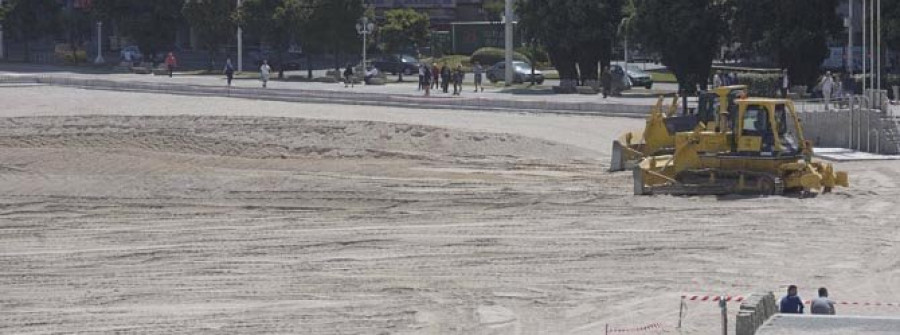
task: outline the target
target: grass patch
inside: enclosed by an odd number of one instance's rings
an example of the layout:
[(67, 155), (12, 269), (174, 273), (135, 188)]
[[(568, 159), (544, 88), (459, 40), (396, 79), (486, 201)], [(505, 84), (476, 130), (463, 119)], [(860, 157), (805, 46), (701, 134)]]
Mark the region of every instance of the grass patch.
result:
[(655, 84), (656, 83), (677, 83), (677, 79), (676, 79), (675, 75), (670, 72), (650, 72), (652, 78)]

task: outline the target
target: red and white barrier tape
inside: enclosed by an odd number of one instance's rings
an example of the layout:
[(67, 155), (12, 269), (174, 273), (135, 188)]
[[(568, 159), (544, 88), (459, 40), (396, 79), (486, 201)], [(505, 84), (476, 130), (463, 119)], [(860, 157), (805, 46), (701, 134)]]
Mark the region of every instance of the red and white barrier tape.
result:
[(628, 328), (607, 328), (607, 334), (612, 333), (616, 333), (637, 332), (650, 330), (657, 329), (663, 329), (663, 325), (659, 323), (654, 323), (642, 327)]
[(716, 296), (704, 295), (706, 296), (700, 295), (682, 295), (682, 299), (690, 301), (701, 301), (718, 302), (719, 300), (723, 300), (727, 302), (742, 302), (746, 298), (742, 296)]

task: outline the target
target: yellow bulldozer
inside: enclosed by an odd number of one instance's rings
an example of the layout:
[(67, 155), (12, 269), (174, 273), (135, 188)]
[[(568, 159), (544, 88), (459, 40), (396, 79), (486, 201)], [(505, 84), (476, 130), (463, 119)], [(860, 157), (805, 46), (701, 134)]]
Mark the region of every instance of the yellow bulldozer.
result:
[(849, 187), (848, 174), (841, 171), (836, 172), (831, 164), (812, 161), (812, 144), (804, 138), (802, 126), (795, 112), (793, 103), (789, 100), (758, 98), (734, 99), (734, 108), (727, 108), (711, 119), (706, 115), (700, 115), (698, 122), (692, 130), (674, 133), (674, 150), (669, 154), (650, 155), (643, 157), (634, 169), (634, 191), (635, 195), (658, 194), (689, 195), (716, 195), (738, 193), (747, 193), (767, 195), (778, 195), (788, 191), (800, 191), (802, 196), (815, 191), (829, 192), (836, 186)]
[(623, 134), (613, 142), (610, 171), (622, 171), (632, 168), (644, 157), (673, 153), (675, 145), (675, 135), (680, 132), (693, 130), (698, 124), (713, 125), (718, 116), (723, 113), (734, 112), (736, 107), (735, 100), (746, 96), (747, 86), (743, 85), (719, 87), (709, 91), (700, 93), (695, 113), (676, 115), (679, 108), (679, 97), (675, 96), (668, 108), (664, 110), (664, 98), (660, 97), (647, 118), (645, 128), (639, 131), (629, 131)]

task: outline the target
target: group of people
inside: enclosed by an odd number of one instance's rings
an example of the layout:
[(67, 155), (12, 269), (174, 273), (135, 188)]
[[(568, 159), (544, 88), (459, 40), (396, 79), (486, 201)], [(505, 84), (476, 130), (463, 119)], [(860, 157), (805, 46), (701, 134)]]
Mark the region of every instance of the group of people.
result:
[(725, 86), (730, 86), (738, 84), (738, 78), (737, 73), (733, 72), (729, 73), (725, 73), (719, 69), (713, 76), (713, 88)]
[[(798, 294), (798, 289), (796, 285), (790, 285), (788, 288), (787, 295), (782, 298), (779, 304), (779, 313), (798, 314), (804, 314), (804, 303)], [(828, 298), (828, 290), (824, 287), (818, 288), (818, 297), (810, 302), (810, 314), (833, 315), (836, 313), (833, 301)]]
[[(457, 64), (455, 70), (446, 64), (439, 66), (435, 63), (430, 67), (425, 64), (418, 65), (419, 79), (418, 90), (425, 90), (425, 96), (430, 96), (431, 89), (441, 90), (445, 93), (449, 93), (449, 88), (452, 83), (453, 87), (453, 95), (461, 95), (465, 78), (465, 73), (461, 64)], [(482, 83), (484, 71), (481, 65), (476, 61), (473, 66), (474, 80), (474, 92), (484, 91)]]

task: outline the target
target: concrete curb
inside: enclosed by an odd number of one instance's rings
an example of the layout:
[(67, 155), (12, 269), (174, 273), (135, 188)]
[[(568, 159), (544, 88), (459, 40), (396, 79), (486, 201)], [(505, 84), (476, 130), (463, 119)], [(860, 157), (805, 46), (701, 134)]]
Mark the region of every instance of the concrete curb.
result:
[(172, 83), (154, 83), (134, 81), (121, 81), (51, 76), (1, 76), (0, 80), (1, 84), (38, 84), (100, 90), (172, 94), (194, 96), (210, 96), (293, 102), (321, 103), (435, 109), (454, 109), (465, 110), (588, 115), (643, 118), (649, 113), (650, 106), (615, 104), (605, 104), (586, 102), (573, 103), (546, 101), (528, 101), (472, 98), (418, 97), (413, 96), (354, 92), (341, 92), (321, 90), (297, 90), (250, 88), (233, 88), (217, 86), (195, 85)]

